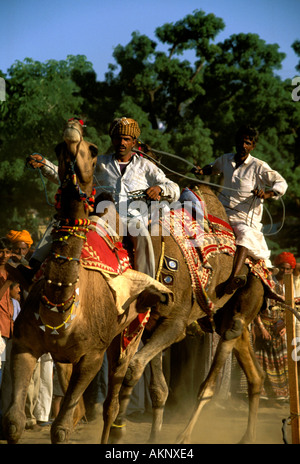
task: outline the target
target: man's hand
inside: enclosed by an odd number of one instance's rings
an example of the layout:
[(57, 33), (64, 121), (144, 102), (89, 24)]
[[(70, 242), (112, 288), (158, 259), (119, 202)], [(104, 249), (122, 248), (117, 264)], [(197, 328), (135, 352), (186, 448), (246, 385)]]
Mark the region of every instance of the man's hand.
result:
[(151, 200), (159, 200), (161, 195), (162, 190), (161, 187), (157, 186), (153, 186), (153, 187), (148, 188), (145, 193)]
[(252, 190), (253, 195), (259, 198), (263, 199), (267, 199), (271, 198), (275, 196), (275, 192), (271, 190), (267, 192), (264, 191), (264, 190), (256, 188), (257, 189)]
[(42, 156), (38, 154), (34, 154), (34, 155), (29, 156), (27, 160), (30, 165), (35, 169), (40, 167), (43, 166), (43, 163), (39, 162), (43, 160), (43, 156)]
[(196, 167), (192, 168), (191, 172), (194, 174), (199, 175), (203, 175), (203, 169), (201, 167), (197, 166), (194, 166)]

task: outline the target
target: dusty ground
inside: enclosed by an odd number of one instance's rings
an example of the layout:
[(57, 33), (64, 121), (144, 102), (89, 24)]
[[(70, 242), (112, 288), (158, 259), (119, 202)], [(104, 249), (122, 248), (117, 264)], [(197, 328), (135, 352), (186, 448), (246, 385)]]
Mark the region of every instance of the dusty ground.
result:
[[(241, 401), (228, 401), (225, 408), (212, 404), (208, 405), (200, 417), (192, 437), (192, 444), (234, 444), (238, 442), (246, 428), (247, 418), (247, 405)], [(282, 420), (289, 418), (289, 403), (278, 405), (262, 405), (259, 412), (257, 432), (257, 444), (284, 444), (282, 433)], [(145, 415), (134, 418), (128, 418), (127, 433), (124, 444), (147, 444), (150, 428), (150, 415)], [(70, 444), (99, 444), (103, 420), (99, 419), (89, 423), (80, 423), (72, 434)], [(186, 422), (183, 417), (167, 411), (161, 437), (161, 444), (175, 444), (178, 433), (182, 431)], [(50, 426), (46, 426), (31, 430), (25, 430), (19, 444), (50, 444)], [(287, 435), (288, 443), (291, 443), (291, 426), (287, 425)], [(0, 440), (1, 445), (7, 442)]]

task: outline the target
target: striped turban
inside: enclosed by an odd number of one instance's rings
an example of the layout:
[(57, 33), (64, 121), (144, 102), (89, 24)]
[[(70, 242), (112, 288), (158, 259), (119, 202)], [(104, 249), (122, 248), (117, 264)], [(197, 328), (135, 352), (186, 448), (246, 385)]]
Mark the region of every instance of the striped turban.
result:
[(138, 138), (141, 132), (138, 124), (135, 120), (130, 118), (122, 117), (123, 118), (118, 118), (113, 121), (110, 127), (109, 132), (110, 137), (123, 135), (124, 136), (130, 136), (134, 138)]

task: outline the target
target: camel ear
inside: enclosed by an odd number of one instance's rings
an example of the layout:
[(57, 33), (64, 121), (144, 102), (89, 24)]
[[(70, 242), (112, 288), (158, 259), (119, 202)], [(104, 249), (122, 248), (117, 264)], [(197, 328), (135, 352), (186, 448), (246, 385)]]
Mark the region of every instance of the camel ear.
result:
[(58, 158), (60, 154), (64, 147), (65, 143), (66, 142), (62, 142), (60, 143), (55, 147), (55, 151), (57, 158)]
[(91, 153), (92, 157), (94, 157), (98, 155), (98, 147), (95, 145), (91, 143), (89, 145), (89, 149)]

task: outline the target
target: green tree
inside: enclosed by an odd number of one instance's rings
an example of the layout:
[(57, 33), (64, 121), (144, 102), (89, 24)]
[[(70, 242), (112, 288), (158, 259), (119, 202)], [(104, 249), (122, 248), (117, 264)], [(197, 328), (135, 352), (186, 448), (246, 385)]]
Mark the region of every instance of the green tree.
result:
[(5, 102), (1, 102), (0, 111), (1, 115), (0, 126), (0, 191), (2, 207), (0, 213), (1, 234), (5, 234), (9, 228), (31, 227), (39, 222), (41, 218), (49, 217), (53, 212), (53, 207), (48, 206), (45, 200), (44, 187), (49, 192), (49, 204), (53, 203), (54, 194), (57, 188), (52, 184), (42, 180), (37, 171), (29, 170), (25, 165), (26, 157), (36, 151), (55, 161), (54, 147), (61, 139), (64, 121), (81, 112), (82, 98), (79, 94), (79, 88), (72, 79), (72, 73), (75, 69), (79, 72), (84, 73), (92, 69), (92, 65), (82, 56), (75, 57), (70, 56), (64, 61), (58, 61), (50, 60), (44, 63), (27, 59), (22, 62), (18, 61), (13, 64), (5, 76), (7, 95)]
[[(284, 227), (278, 236), (269, 235), (275, 249), (286, 247), (300, 251), (298, 240), (293, 233), (298, 222), (300, 202), (299, 170), (300, 166), (300, 104), (291, 98), (292, 84), (290, 78), (284, 81), (276, 74), (285, 55), (279, 52), (279, 44), (268, 44), (256, 34), (234, 34), (222, 42), (217, 42), (217, 36), (224, 28), (224, 21), (212, 14), (197, 10), (177, 22), (165, 24), (155, 30), (155, 41), (135, 31), (127, 45), (118, 45), (113, 52), (114, 63), (109, 65), (104, 82), (98, 82), (92, 66), (83, 56), (68, 56), (66, 61), (40, 63), (29, 59), (14, 64), (6, 77), (8, 97), (1, 105), (0, 160), (1, 198), (6, 206), (0, 213), (2, 231), (6, 231), (7, 225), (29, 223), (27, 212), (37, 209), (40, 218), (54, 212), (46, 207), (41, 180), (37, 173), (24, 169), (24, 158), (36, 150), (54, 160), (54, 148), (60, 137), (64, 121), (70, 116), (79, 115), (87, 122), (86, 136), (99, 146), (100, 154), (112, 150), (108, 130), (113, 117), (128, 116), (138, 120), (142, 130), (141, 140), (158, 150), (175, 154), (178, 158), (167, 158), (162, 154), (161, 163), (171, 169), (170, 175), (183, 186), (189, 182), (181, 174), (190, 176), (191, 164), (205, 165), (223, 153), (233, 150), (235, 133), (241, 123), (250, 123), (258, 127), (260, 136), (255, 155), (267, 162), (287, 179), (289, 188), (284, 200), (286, 214)], [(283, 216), (283, 204), (273, 201), (269, 210), (276, 227), (280, 226)], [(300, 57), (300, 43), (299, 39), (291, 46)], [(46, 186), (52, 199), (55, 188), (47, 182)], [(291, 238), (290, 244), (286, 242), (286, 230)]]

